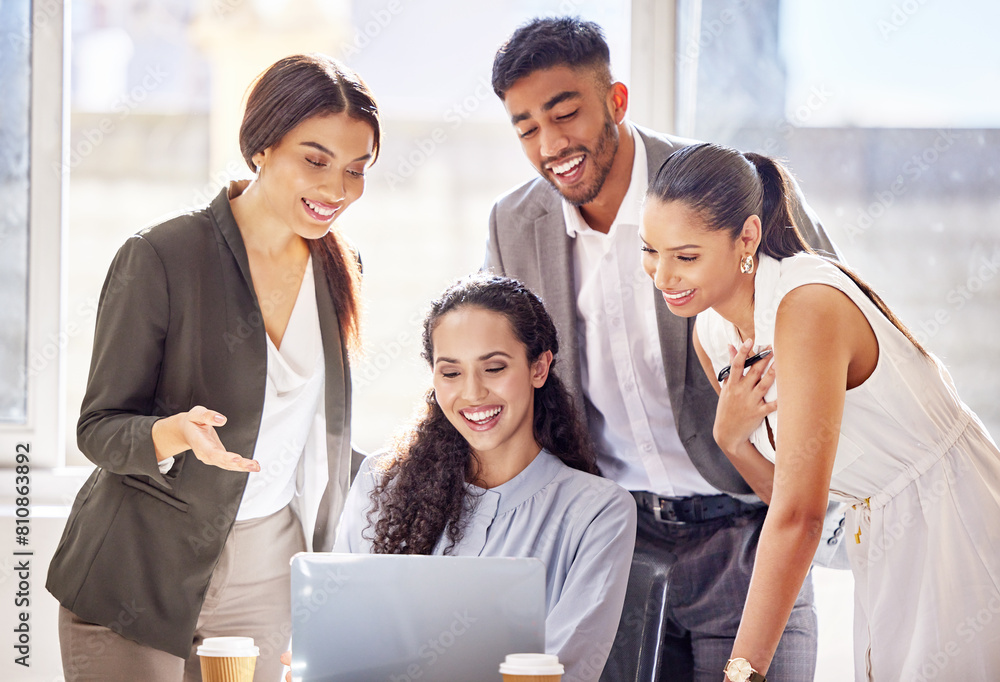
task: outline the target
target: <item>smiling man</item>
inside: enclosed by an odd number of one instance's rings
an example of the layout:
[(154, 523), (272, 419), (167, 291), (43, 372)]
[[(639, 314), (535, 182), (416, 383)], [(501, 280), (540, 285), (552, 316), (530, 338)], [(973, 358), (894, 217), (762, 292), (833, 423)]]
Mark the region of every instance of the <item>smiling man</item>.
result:
[[(500, 197), (492, 211), (485, 267), (521, 280), (542, 297), (557, 326), (566, 359), (557, 370), (586, 415), (603, 474), (632, 491), (639, 508), (636, 559), (668, 574), (663, 648), (658, 658), (661, 680), (720, 680), (738, 627), (766, 509), (715, 444), (712, 434), (717, 399), (690, 344), (694, 321), (673, 316), (640, 267), (639, 214), (649, 179), (672, 152), (693, 142), (636, 127), (626, 119), (629, 89), (611, 77), (609, 50), (598, 25), (573, 18), (537, 19), (519, 28), (497, 52), (491, 79), (530, 163), (541, 176)], [(807, 579), (767, 676), (772, 681), (812, 679), (816, 660), (816, 625), (811, 584)], [(603, 679), (634, 679), (637, 615), (627, 607)], [(834, 251), (820, 225), (799, 201), (792, 209), (801, 232), (814, 248)], [(839, 540), (839, 534), (821, 543), (829, 551)], [(632, 589), (645, 589), (634, 575)], [(592, 643), (606, 651), (613, 642)]]

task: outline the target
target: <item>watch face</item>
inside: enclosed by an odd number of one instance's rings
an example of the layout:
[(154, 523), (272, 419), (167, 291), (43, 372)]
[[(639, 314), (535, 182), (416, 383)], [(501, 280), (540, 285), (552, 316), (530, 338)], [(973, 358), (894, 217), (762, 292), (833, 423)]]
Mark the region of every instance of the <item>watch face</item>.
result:
[(752, 667), (746, 659), (738, 658), (729, 661), (725, 670), (725, 674), (730, 682), (745, 682), (749, 679), (750, 675), (753, 671)]

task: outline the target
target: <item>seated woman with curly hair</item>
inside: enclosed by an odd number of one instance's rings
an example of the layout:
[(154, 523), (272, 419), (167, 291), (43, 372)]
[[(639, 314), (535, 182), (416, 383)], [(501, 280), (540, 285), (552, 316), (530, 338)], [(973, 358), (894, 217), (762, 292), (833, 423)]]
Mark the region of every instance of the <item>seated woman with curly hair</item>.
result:
[(433, 370), (433, 389), (427, 393), (424, 413), (385, 453), (366, 459), (352, 487), (338, 531), (335, 552), (537, 557), (546, 564), (546, 652), (559, 655), (569, 680), (598, 680), (613, 642), (622, 610), (635, 536), (636, 508), (631, 495), (617, 484), (599, 477), (593, 450), (563, 383), (551, 372), (558, 347), (555, 328), (540, 300), (517, 280), (476, 274), (453, 285), (433, 303), (423, 327), (423, 355)]

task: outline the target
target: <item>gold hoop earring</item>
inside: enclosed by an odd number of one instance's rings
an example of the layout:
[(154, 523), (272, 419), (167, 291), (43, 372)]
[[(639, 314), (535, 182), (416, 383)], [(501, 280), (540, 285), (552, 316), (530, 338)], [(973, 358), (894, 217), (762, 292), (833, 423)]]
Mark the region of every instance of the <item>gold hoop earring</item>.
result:
[(744, 274), (752, 274), (754, 270), (754, 261), (752, 255), (746, 255), (740, 262), (740, 272)]

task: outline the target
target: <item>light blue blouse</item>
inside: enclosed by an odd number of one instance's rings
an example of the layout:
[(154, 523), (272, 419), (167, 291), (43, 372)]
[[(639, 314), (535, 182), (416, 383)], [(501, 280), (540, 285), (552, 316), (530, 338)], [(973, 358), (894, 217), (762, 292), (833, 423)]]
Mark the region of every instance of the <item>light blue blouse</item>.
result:
[[(563, 682), (591, 681), (599, 678), (616, 635), (626, 591), (636, 532), (636, 505), (630, 493), (612, 481), (572, 469), (544, 449), (518, 476), (490, 490), (469, 486), (479, 500), (461, 541), (452, 549), (451, 555), (501, 557), (537, 557), (546, 564), (546, 653), (557, 654), (566, 669)], [(378, 472), (372, 471), (370, 458), (364, 462), (349, 493), (337, 533), (334, 552), (370, 553), (372, 544), (366, 516)], [(447, 543), (441, 540), (433, 553), (442, 554)]]

